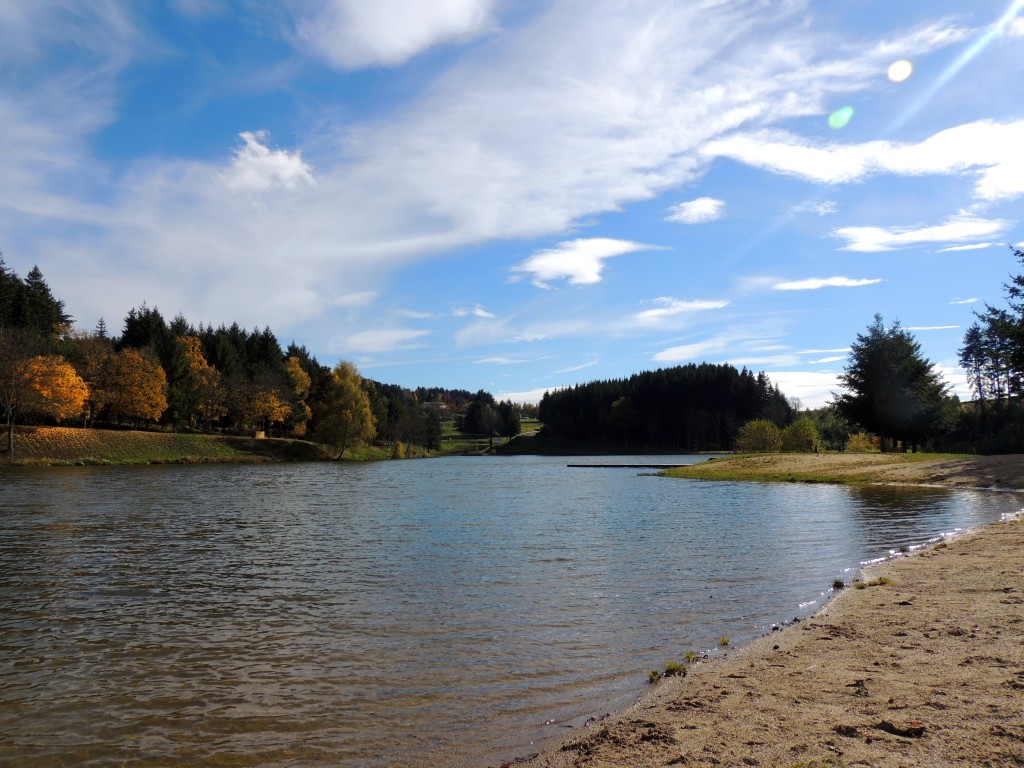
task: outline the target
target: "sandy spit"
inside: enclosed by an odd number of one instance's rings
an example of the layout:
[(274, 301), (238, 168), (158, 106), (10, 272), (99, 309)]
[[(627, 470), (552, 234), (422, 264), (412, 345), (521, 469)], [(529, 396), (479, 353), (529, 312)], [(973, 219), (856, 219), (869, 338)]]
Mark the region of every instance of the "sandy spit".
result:
[(586, 732), (537, 756), (504, 764), (538, 768), (647, 768), (657, 766), (778, 766), (788, 768), (961, 766), (1024, 767), (1024, 521), (1014, 520), (985, 527), (915, 554), (874, 566), (864, 573), (865, 581), (883, 580), (864, 589), (847, 588), (816, 616), (771, 634), (726, 657), (693, 665), (685, 678), (663, 681), (633, 708), (587, 727)]

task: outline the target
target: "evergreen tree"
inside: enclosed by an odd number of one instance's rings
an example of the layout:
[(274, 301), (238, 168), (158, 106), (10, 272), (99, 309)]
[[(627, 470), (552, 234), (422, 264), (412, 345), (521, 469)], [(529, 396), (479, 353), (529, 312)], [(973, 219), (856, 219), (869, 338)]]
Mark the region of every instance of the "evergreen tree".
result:
[(880, 315), (876, 315), (866, 334), (860, 334), (851, 346), (851, 360), (840, 379), (847, 391), (835, 398), (834, 405), (841, 416), (879, 435), (884, 451), (889, 438), (902, 442), (904, 451), (909, 443), (916, 450), (918, 441), (937, 432), (941, 426), (946, 400), (946, 387), (930, 362), (921, 355), (919, 343), (896, 322), (886, 328)]
[(52, 338), (60, 335), (69, 329), (72, 319), (64, 310), (64, 302), (55, 299), (38, 266), (34, 266), (24, 280), (23, 288), (17, 296), (14, 312), (14, 324), (19, 326), (36, 330), (45, 337)]

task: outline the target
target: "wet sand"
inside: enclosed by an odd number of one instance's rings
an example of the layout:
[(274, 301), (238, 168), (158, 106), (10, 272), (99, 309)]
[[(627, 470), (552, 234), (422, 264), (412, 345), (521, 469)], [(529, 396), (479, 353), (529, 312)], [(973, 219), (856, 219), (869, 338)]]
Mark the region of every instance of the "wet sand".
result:
[[(917, 553), (866, 569), (864, 589), (846, 588), (817, 615), (720, 658), (690, 666), (686, 677), (661, 681), (636, 706), (587, 727), (568, 741), (515, 764), (537, 768), (631, 768), (661, 766), (761, 766), (799, 768), (870, 766), (876, 768), (931, 766), (1024, 766), (1024, 521), (1016, 520), (991, 525)], [(1020, 488), (1022, 457), (960, 460), (959, 466), (929, 467), (927, 481), (959, 486)]]

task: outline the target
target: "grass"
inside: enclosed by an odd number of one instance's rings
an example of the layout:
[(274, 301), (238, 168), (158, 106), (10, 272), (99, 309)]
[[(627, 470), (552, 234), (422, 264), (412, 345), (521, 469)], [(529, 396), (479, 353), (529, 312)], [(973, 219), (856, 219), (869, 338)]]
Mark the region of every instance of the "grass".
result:
[(668, 470), (660, 473), (667, 477), (728, 481), (825, 483), (858, 485), (888, 481), (887, 472), (903, 465), (925, 462), (966, 458), (965, 454), (903, 453), (881, 453), (859, 454), (820, 453), (816, 454), (741, 454)]
[(684, 658), (686, 662), (691, 664), (695, 662), (700, 658), (700, 654), (695, 651), (691, 650), (684, 653)]
[(170, 463), (248, 463), (323, 460), (327, 457), (318, 445), (305, 441), (278, 439), (261, 439), (194, 434), (50, 427), (18, 427), (15, 431), (15, 465), (115, 465)]
[(889, 585), (892, 581), (886, 577), (879, 577), (868, 582), (857, 582), (855, 585), (856, 589), (865, 589), (869, 587)]
[(730, 643), (730, 638), (724, 636), (718, 638), (718, 645), (723, 648), (727, 647)]

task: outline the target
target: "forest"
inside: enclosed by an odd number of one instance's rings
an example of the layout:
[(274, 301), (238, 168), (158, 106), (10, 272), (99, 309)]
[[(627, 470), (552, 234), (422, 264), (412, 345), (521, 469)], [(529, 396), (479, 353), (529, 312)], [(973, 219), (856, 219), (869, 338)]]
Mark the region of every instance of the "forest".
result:
[(675, 367), (636, 374), (627, 379), (599, 381), (545, 394), (539, 405), (539, 418), (545, 426), (545, 433), (554, 438), (611, 444), (640, 451), (682, 452), (708, 450), (732, 450), (738, 430), (746, 421), (766, 417), (782, 427), (792, 419), (793, 409), (783, 393), (762, 374), (756, 374), (727, 365), (704, 364)]
[[(427, 451), (439, 448), (442, 417), (470, 412), (471, 427), (492, 429), (494, 434), (517, 434), (521, 408), (510, 403), (497, 404), (489, 393), (423, 387), (412, 390), (363, 378), (349, 362), (327, 368), (303, 346), (292, 343), (283, 349), (270, 328), (248, 330), (235, 323), (229, 326), (194, 325), (180, 314), (168, 322), (157, 308), (143, 306), (129, 310), (120, 333), (112, 334), (102, 319), (93, 332), (74, 331), (63, 301), (55, 298), (37, 266), (23, 280), (0, 260), (0, 409), (8, 429), (7, 451), (13, 452), (13, 423), (78, 423), (84, 426), (151, 428), (306, 438), (337, 446), (340, 455), (356, 442), (367, 441), (405, 453), (413, 445)], [(500, 420), (487, 416), (500, 411)]]

